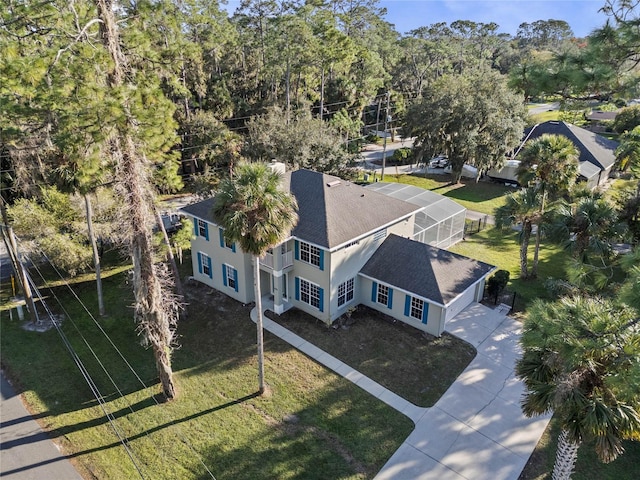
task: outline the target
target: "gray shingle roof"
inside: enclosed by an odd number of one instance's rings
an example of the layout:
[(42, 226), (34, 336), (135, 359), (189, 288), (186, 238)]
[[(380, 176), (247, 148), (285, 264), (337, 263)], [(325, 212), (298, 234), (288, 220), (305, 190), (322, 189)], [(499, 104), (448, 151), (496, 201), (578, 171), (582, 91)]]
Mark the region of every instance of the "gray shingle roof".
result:
[[(307, 170), (297, 170), (286, 174), (283, 179), (284, 186), (290, 190), (297, 200), (299, 220), (291, 235), (318, 246), (330, 249), (350, 241), (365, 234), (372, 232), (400, 219), (409, 216), (421, 208), (408, 202), (395, 199), (333, 176)], [(215, 223), (212, 213), (214, 198), (183, 207), (183, 211), (198, 218)]]
[(418, 206), (368, 190), (361, 186), (330, 175), (303, 169), (287, 173), (284, 181), (298, 202), (299, 222), (291, 234), (302, 240), (330, 249), (350, 241), (365, 234), (372, 232), (420, 210)]
[(525, 138), (528, 140), (540, 137), (545, 134), (550, 134), (563, 135), (573, 142), (580, 153), (579, 160), (580, 163), (588, 162), (603, 170), (609, 169), (615, 162), (615, 150), (618, 145), (618, 143), (595, 133), (565, 122), (551, 121), (547, 121), (530, 128), (525, 131)]
[(186, 213), (192, 215), (197, 218), (211, 222), (211, 223), (215, 223), (213, 216), (212, 210), (214, 202), (214, 198), (212, 197), (202, 201), (182, 207), (181, 210)]
[(422, 243), (390, 234), (361, 270), (362, 274), (445, 306), (472, 285), (497, 267)]

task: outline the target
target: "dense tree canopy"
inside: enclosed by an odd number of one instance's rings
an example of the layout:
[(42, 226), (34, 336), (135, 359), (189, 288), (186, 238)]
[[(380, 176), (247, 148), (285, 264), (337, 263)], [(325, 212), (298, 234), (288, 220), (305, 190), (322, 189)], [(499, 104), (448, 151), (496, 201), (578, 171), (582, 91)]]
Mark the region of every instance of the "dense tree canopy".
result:
[(507, 154), (519, 146), (524, 126), (524, 112), (523, 99), (509, 90), (504, 79), (496, 72), (482, 69), (465, 75), (448, 75), (443, 77), (417, 102), (408, 109), (406, 117), (406, 128), (409, 135), (417, 137), (415, 145), (427, 159), (442, 154), (447, 156), (452, 167), (452, 182), (459, 182), (465, 163), (474, 166), (480, 171), (494, 167), (500, 168), (506, 159)]

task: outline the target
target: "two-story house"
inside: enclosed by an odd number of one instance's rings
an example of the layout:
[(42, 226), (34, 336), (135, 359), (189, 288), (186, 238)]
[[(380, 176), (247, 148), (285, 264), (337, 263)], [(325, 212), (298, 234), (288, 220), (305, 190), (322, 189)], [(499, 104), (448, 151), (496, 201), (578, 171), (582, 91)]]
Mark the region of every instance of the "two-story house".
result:
[[(297, 170), (283, 175), (283, 188), (288, 189), (297, 199), (299, 220), (288, 239), (268, 252), (260, 261), (260, 283), (262, 292), (273, 296), (275, 314), (279, 314), (295, 306), (328, 324), (361, 303), (439, 337), (444, 330), (445, 323), (472, 302), (481, 300), (486, 276), (496, 267), (413, 240), (415, 217), (422, 207), (365, 188), (332, 176), (307, 170)], [(194, 278), (244, 303), (254, 302), (251, 256), (225, 241), (223, 229), (215, 223), (212, 213), (213, 198), (183, 208), (183, 212), (194, 221), (194, 237), (192, 241), (192, 255)]]

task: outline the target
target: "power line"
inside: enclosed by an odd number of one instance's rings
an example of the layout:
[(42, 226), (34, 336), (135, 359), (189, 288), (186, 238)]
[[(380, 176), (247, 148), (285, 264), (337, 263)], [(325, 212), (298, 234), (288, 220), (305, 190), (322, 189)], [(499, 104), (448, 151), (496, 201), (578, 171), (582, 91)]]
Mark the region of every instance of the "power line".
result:
[[(39, 248), (39, 252), (51, 266), (63, 283), (89, 316), (94, 324), (106, 339), (124, 363), (144, 389), (148, 389), (148, 387), (139, 375), (94, 316), (48, 256)], [(51, 293), (66, 316), (74, 327), (93, 356), (113, 385), (122, 399), (124, 400), (124, 394), (118, 386), (113, 378), (86, 339), (53, 290), (52, 289)], [(185, 437), (181, 434), (181, 438), (183, 442), (195, 456), (213, 480), (216, 478), (199, 455)], [(46, 281), (35, 263), (33, 264), (43, 281)], [(161, 406), (154, 395), (152, 397), (156, 406)], [(145, 434), (157, 449), (157, 444), (150, 438), (147, 432)], [(135, 413), (133, 409), (128, 404), (129, 412)], [(38, 296), (42, 299), (42, 295)]]
[(119, 430), (115, 422), (115, 419), (111, 413), (107, 411), (106, 404), (104, 398), (85, 365), (80, 358), (66, 335), (60, 327), (54, 316), (29, 273), (27, 272), (28, 281), (45, 309), (57, 331), (61, 339), (90, 389), (108, 421), (133, 464), (140, 477), (145, 478), (136, 459), (127, 442)]

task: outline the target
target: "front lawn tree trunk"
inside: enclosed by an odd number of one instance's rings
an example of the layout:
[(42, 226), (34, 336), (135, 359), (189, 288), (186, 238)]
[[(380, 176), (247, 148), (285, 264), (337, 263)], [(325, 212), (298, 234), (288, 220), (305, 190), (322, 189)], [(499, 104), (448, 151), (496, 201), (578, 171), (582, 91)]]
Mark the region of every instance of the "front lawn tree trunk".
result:
[(264, 362), (263, 317), (261, 297), (260, 278), (259, 257), (254, 255), (253, 268), (255, 301), (257, 314), (256, 320), (257, 332), (257, 344), (258, 366), (258, 374), (259, 388), (258, 392), (260, 395), (264, 394), (266, 390), (264, 374)]
[[(139, 151), (134, 137), (140, 128), (139, 123), (132, 113), (133, 100), (125, 96), (121, 98), (116, 95), (122, 109), (122, 119), (114, 128), (110, 144), (111, 152), (117, 163), (116, 188), (127, 207), (125, 227), (127, 231), (128, 245), (133, 264), (134, 318), (143, 337), (143, 344), (152, 346), (159, 377), (165, 397), (170, 400), (176, 397), (176, 389), (172, 378), (171, 353), (177, 319), (177, 304), (169, 287), (170, 277), (155, 265), (151, 231), (154, 192), (149, 177), (149, 164), (143, 152)], [(120, 46), (118, 28), (115, 18), (113, 0), (95, 0), (100, 20), (101, 39), (112, 60), (111, 70), (107, 72), (108, 88), (114, 93), (128, 90), (126, 68), (127, 59)]]
[(520, 266), (521, 274), (522, 278), (528, 278), (529, 273), (528, 270), (528, 249), (532, 228), (531, 222), (526, 218), (523, 223), (522, 230), (522, 235), (520, 249)]
[(559, 436), (554, 467), (552, 475), (552, 480), (569, 480), (573, 471), (577, 457), (579, 444), (571, 441), (568, 436), (568, 432), (563, 429)]

